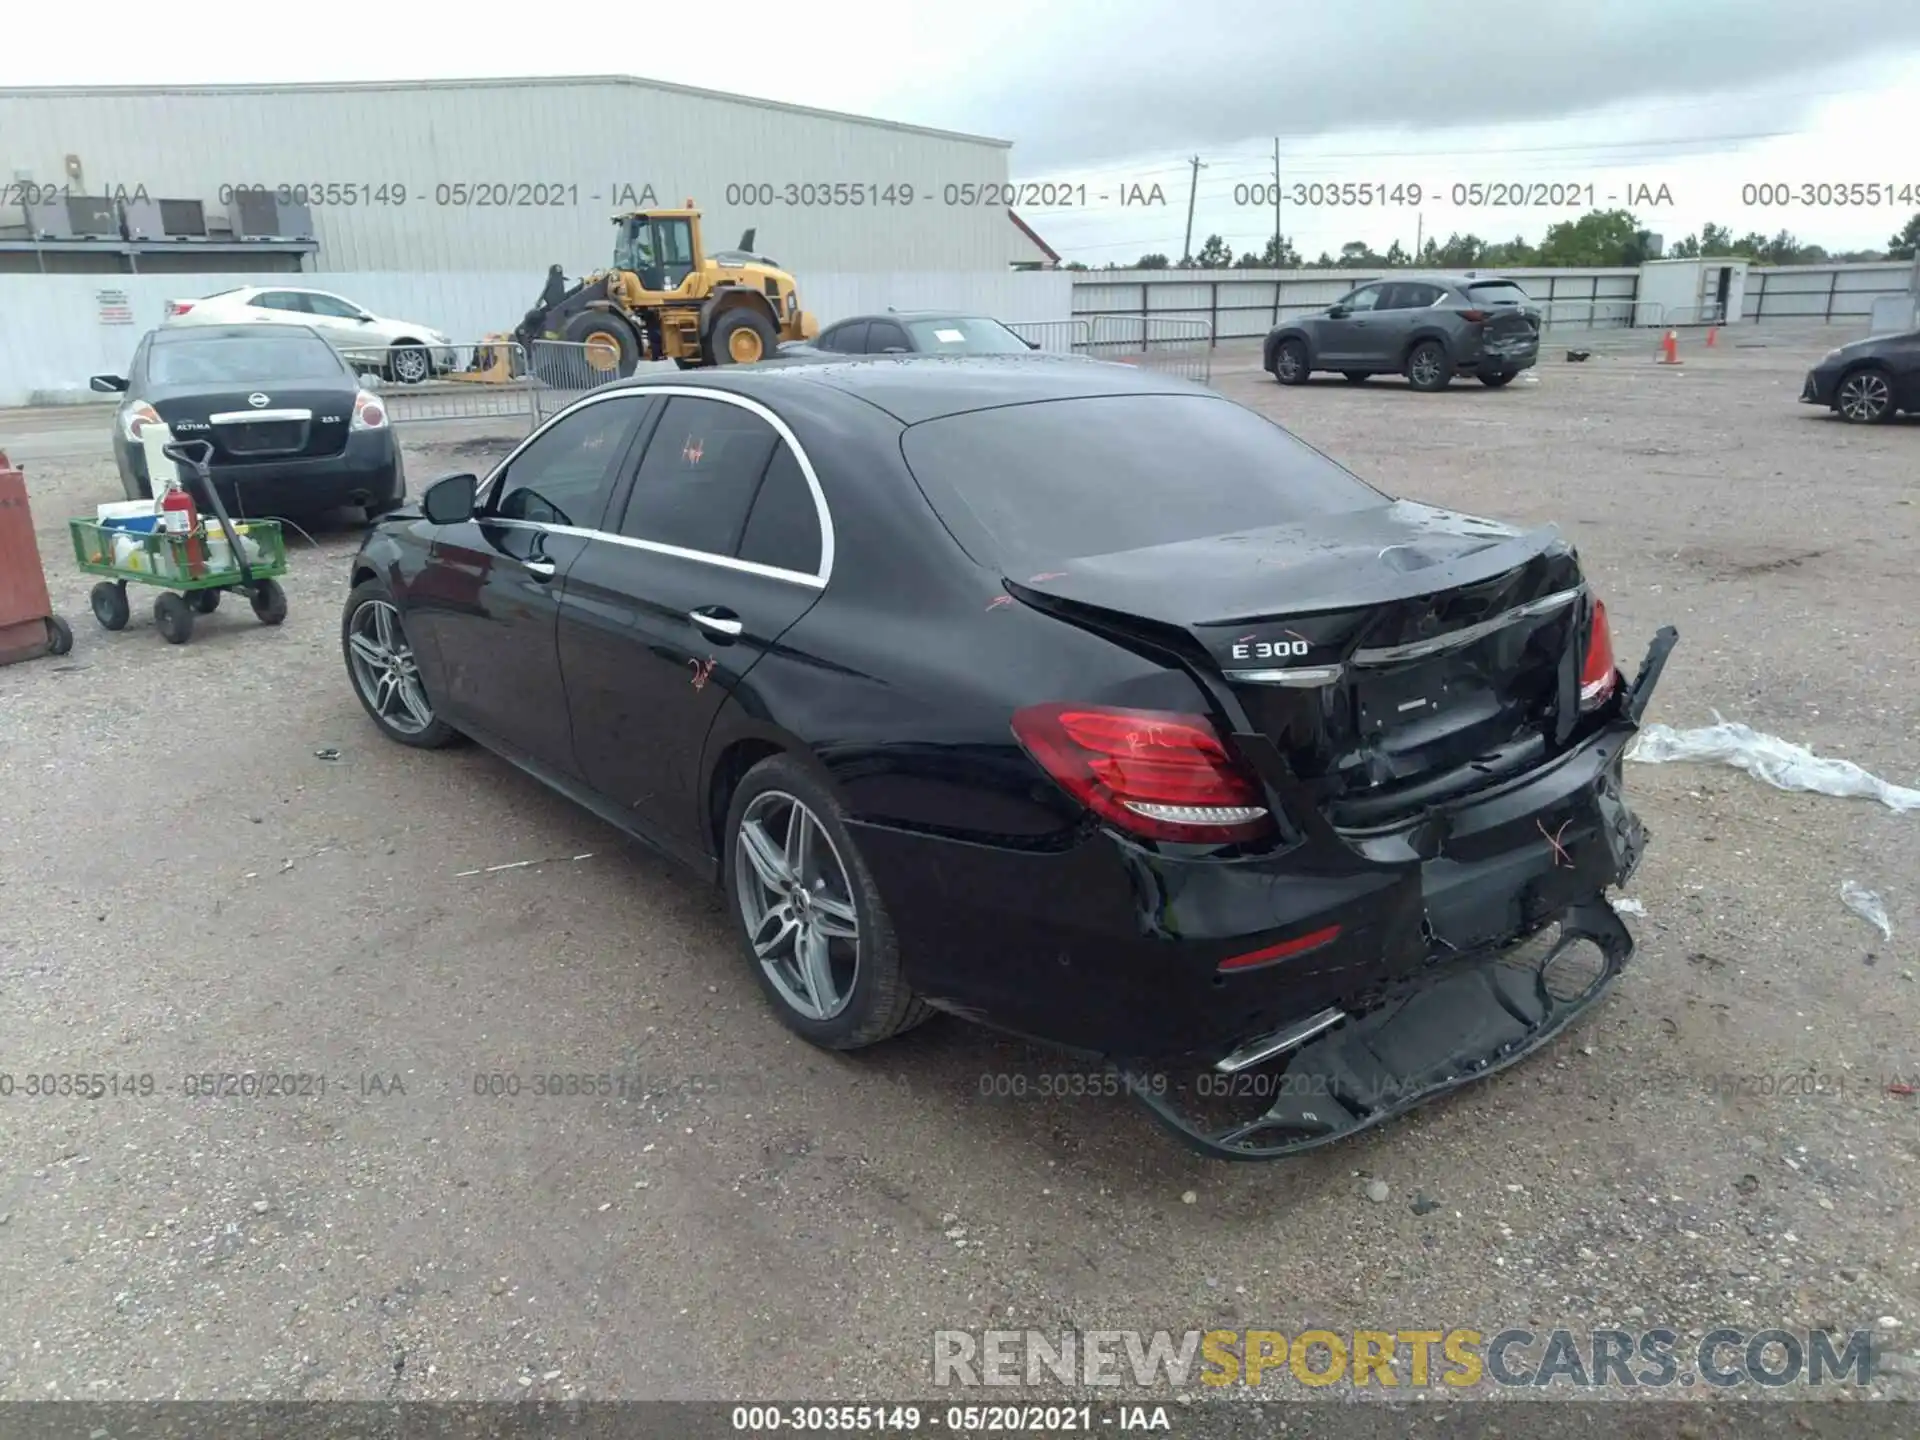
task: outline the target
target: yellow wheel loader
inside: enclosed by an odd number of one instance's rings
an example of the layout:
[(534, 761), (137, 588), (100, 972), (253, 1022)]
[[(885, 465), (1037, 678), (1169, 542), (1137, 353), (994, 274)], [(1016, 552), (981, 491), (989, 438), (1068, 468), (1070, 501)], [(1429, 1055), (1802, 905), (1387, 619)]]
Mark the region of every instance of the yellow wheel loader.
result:
[[(795, 279), (768, 257), (752, 252), (755, 231), (748, 229), (738, 250), (703, 251), (700, 214), (689, 199), (685, 208), (625, 213), (612, 217), (617, 230), (612, 266), (569, 286), (559, 265), (551, 267), (543, 295), (513, 334), (529, 371), (556, 388), (583, 388), (631, 373), (641, 361), (672, 360), (682, 368), (753, 363), (772, 355), (780, 341), (811, 339), (818, 331), (813, 317), (801, 308)], [(476, 379), (510, 379), (503, 346), (476, 355)]]

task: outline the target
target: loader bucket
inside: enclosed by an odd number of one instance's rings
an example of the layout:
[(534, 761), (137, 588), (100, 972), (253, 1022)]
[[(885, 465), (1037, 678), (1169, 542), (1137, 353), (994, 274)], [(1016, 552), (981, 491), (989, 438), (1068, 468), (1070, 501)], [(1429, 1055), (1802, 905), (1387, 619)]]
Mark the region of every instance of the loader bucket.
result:
[(488, 384), (507, 383), (514, 379), (511, 345), (511, 337), (501, 334), (487, 336), (483, 344), (475, 347), (472, 363), (468, 369), (449, 373), (444, 378), (457, 382)]

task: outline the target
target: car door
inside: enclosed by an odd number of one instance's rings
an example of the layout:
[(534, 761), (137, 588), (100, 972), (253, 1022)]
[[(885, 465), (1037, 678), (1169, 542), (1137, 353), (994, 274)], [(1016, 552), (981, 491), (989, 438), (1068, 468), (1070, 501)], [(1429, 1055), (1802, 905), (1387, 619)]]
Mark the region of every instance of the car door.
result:
[(1391, 370), (1399, 367), (1412, 331), (1422, 318), (1420, 310), (1438, 296), (1436, 288), (1417, 282), (1392, 282), (1384, 286), (1382, 297), (1360, 329), (1363, 361), (1369, 369)]
[(915, 348), (905, 329), (894, 321), (877, 319), (871, 322), (866, 341), (866, 353), (912, 352)]
[(781, 635), (815, 603), (825, 584), (831, 533), (816, 479), (792, 434), (766, 406), (726, 393), (672, 391), (614, 505), (620, 517), (589, 543), (567, 578), (559, 629), (560, 659), (581, 769), (594, 790), (668, 848), (698, 855), (701, 845), (701, 769), (705, 741), (717, 712)]
[(1337, 303), (1316, 324), (1318, 344), (1313, 360), (1315, 368), (1360, 369), (1368, 367), (1366, 357), (1370, 343), (1369, 328), (1386, 288), (1381, 282), (1360, 287)]
[(367, 352), (353, 357), (357, 359), (383, 358), (384, 342), (377, 327), (364, 318), (366, 312), (340, 297), (322, 292), (307, 291), (303, 293), (311, 317), (309, 323), (342, 352)]
[(489, 480), (484, 500), (472, 519), (433, 529), (427, 562), (407, 598), (407, 625), (419, 646), (424, 638), (430, 691), (449, 720), (564, 776), (578, 778), (557, 649), (556, 628), (565, 578), (599, 525), (649, 402), (637, 391), (599, 395), (564, 412), (517, 450)]

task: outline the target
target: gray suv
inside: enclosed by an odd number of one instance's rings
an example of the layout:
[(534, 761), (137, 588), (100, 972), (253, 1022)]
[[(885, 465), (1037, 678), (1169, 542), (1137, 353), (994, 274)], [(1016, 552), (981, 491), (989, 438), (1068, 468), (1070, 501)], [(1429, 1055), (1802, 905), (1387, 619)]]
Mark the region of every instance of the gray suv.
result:
[(1435, 391), (1445, 388), (1456, 374), (1473, 374), (1489, 387), (1502, 387), (1538, 359), (1540, 316), (1523, 290), (1511, 280), (1465, 276), (1417, 275), (1365, 283), (1327, 309), (1283, 321), (1270, 332), (1264, 346), (1264, 367), (1283, 385), (1303, 384), (1316, 371), (1339, 372), (1354, 384), (1381, 373), (1404, 373), (1414, 390)]

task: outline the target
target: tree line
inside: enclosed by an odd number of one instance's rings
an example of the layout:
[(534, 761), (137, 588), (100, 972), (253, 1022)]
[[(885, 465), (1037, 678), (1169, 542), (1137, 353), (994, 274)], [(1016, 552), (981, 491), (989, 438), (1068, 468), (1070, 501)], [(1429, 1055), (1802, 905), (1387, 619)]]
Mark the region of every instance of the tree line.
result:
[[(1471, 233), (1427, 238), (1416, 254), (1394, 241), (1383, 255), (1359, 240), (1346, 243), (1335, 256), (1323, 250), (1314, 261), (1306, 261), (1285, 236), (1269, 237), (1262, 252), (1248, 251), (1236, 256), (1222, 236), (1213, 233), (1190, 259), (1172, 260), (1163, 253), (1147, 253), (1128, 267), (1109, 262), (1104, 269), (1384, 269), (1405, 266), (1427, 269), (1505, 268), (1591, 268), (1636, 266), (1653, 257), (1652, 235), (1626, 210), (1597, 211), (1551, 226), (1537, 245), (1518, 235), (1509, 241), (1489, 241)], [(1803, 242), (1785, 229), (1770, 237), (1757, 231), (1735, 238), (1730, 228), (1710, 223), (1663, 250), (1664, 258), (1739, 257), (1758, 264), (1781, 265), (1911, 260), (1920, 244), (1920, 213), (1916, 213), (1882, 250), (1829, 251), (1820, 245)], [(1063, 269), (1086, 270), (1089, 266), (1071, 261)]]

